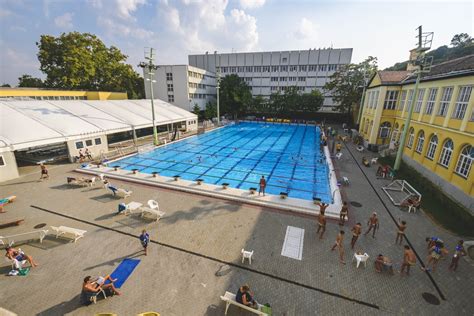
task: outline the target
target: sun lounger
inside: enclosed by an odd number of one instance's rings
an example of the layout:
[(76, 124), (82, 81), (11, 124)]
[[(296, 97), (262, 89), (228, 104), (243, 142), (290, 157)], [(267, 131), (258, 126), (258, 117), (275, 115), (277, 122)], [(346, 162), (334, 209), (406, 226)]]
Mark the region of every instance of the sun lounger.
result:
[(126, 190), (121, 188), (120, 188), (116, 191), (115, 195), (121, 197), (121, 198), (125, 198), (130, 197), (133, 192), (131, 191)]
[(141, 216), (142, 217), (154, 218), (156, 222), (157, 221), (165, 215), (165, 212), (159, 210), (159, 208), (141, 207), (140, 206)]
[(48, 230), (38, 230), (34, 231), (18, 234), (6, 236), (0, 236), (0, 244), (5, 245), (11, 245), (15, 243), (15, 242), (18, 243), (18, 241), (25, 240), (39, 239), (41, 244), (46, 235), (48, 234)]
[(58, 236), (63, 236), (68, 237), (74, 240), (75, 243), (79, 238), (85, 237), (84, 236), (84, 234), (88, 231), (73, 228), (65, 226), (58, 226), (60, 227), (51, 226), (51, 228), (56, 234), (56, 238), (60, 237)]
[(267, 316), (269, 315), (263, 312), (259, 309), (255, 309), (251, 307), (241, 304), (236, 301), (236, 295), (230, 292), (226, 291), (225, 295), (219, 297), (225, 302), (226, 302), (225, 314), (226, 316), (230, 305), (234, 305), (253, 313), (262, 316)]

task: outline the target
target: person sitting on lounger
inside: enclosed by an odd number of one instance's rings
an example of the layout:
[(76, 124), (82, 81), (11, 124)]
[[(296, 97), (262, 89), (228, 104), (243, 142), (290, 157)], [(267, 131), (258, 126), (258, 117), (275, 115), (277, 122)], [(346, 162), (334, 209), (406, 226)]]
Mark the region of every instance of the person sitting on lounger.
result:
[(19, 262), (26, 260), (29, 262), (32, 267), (35, 267), (39, 265), (33, 260), (34, 259), (30, 256), (25, 254), (25, 253), (18, 250), (12, 247), (7, 247), (6, 250), (6, 254), (5, 256), (11, 260), (15, 260)]
[(91, 154), (91, 153), (87, 147), (85, 151), (85, 155), (89, 160), (93, 160), (93, 158)]
[(249, 287), (246, 283), (245, 285), (241, 286), (237, 292), (236, 297), (236, 301), (239, 303), (250, 307), (257, 308), (257, 303), (254, 299)]
[(370, 166), (369, 160), (365, 157), (363, 157), (362, 160), (362, 164), (367, 167), (371, 167)]
[(387, 256), (383, 256), (382, 254), (379, 254), (376, 259), (375, 262), (375, 270), (380, 273), (383, 271), (389, 271), (389, 273), (393, 275), (394, 273), (393, 269), (393, 265), (391, 261)]
[(408, 198), (399, 205), (402, 207), (408, 207), (412, 206), (417, 210), (419, 210), (421, 203), (420, 199), (416, 196), (412, 196)]
[(11, 203), (16, 199), (16, 196), (11, 196), (6, 198), (0, 199), (0, 213), (6, 212), (3, 209), (4, 205)]
[[(92, 279), (91, 280), (92, 285), (96, 287), (94, 288), (101, 288), (104, 290), (111, 288), (115, 295), (121, 295), (121, 293), (115, 288), (114, 283), (115, 281), (116, 283), (117, 279), (112, 279), (110, 275), (108, 275), (105, 277), (99, 276), (99, 277)], [(109, 281), (108, 285), (104, 283), (107, 281)]]
[(107, 188), (111, 190), (114, 196), (115, 196), (118, 191), (118, 188), (117, 188), (111, 184), (109, 183), (105, 184), (107, 185)]

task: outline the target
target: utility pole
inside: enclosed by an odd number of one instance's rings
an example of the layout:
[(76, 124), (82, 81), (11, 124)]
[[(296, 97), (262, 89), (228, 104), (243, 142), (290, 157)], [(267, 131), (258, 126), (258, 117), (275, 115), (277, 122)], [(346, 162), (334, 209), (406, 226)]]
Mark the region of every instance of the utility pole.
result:
[(426, 56), (425, 53), (431, 48), (434, 32), (422, 32), (422, 26), (417, 27), (418, 33), (417, 37), (418, 41), (416, 51), (415, 51), (417, 55), (415, 60), (409, 60), (417, 67), (415, 71), (417, 75), (413, 96), (413, 97), (410, 101), (408, 112), (405, 122), (404, 128), (401, 137), (393, 169), (396, 171), (399, 170), (401, 162), (406, 139), (406, 135), (410, 124), (413, 113), (414, 105), (418, 98), (418, 88), (422, 73), (426, 73), (430, 71), (433, 58), (432, 56)]
[[(219, 99), (220, 81), (220, 55), (219, 58), (219, 65), (215, 67), (217, 71), (216, 72), (216, 81), (217, 105), (217, 126), (220, 126), (220, 104)], [(217, 65), (217, 51), (214, 52), (215, 60), (215, 65)]]
[(153, 142), (156, 147), (158, 144), (158, 139), (156, 123), (155, 119), (154, 102), (154, 98), (153, 83), (157, 81), (153, 80), (155, 72), (154, 71), (158, 69), (158, 66), (154, 64), (154, 48), (145, 48), (145, 58), (148, 62), (140, 62), (138, 66), (142, 68), (147, 70), (148, 79), (147, 77), (145, 81), (149, 81), (150, 85), (151, 106), (152, 110), (153, 137)]
[(359, 127), (360, 123), (360, 122), (363, 110), (365, 99), (365, 95), (367, 83), (367, 80), (366, 75), (367, 71), (366, 66), (364, 66), (363, 79), (363, 90), (360, 103), (358, 114), (357, 122), (356, 122)]

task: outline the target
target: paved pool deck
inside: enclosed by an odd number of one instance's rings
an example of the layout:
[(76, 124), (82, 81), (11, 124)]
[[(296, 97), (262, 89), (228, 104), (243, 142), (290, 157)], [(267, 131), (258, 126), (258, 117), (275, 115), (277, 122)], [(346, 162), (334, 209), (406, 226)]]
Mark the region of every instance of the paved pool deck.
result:
[[(457, 272), (448, 272), (450, 257), (441, 261), (436, 273), (427, 273), (414, 266), (410, 277), (375, 273), (372, 260), (379, 253), (389, 256), (399, 270), (404, 247), (395, 245), (396, 226), (394, 220), (400, 218), (407, 221), (406, 237), (424, 262), (427, 255), (425, 237), (437, 235), (443, 239), (451, 251), (459, 238), (437, 226), (422, 212), (409, 214), (392, 205), (381, 189), (389, 181), (375, 178), (376, 167), (360, 167), (361, 156), (370, 154), (357, 152), (350, 142), (343, 149), (343, 157), (335, 162), (336, 174), (350, 178), (350, 185), (341, 189), (342, 199), (350, 202), (350, 220), (343, 228), (347, 233), (344, 241), (346, 265), (340, 264), (336, 253), (329, 251), (341, 226), (329, 219), (324, 240), (317, 239), (315, 216), (253, 205), (240, 201), (233, 201), (136, 183), (114, 180), (114, 184), (133, 191), (132, 198), (125, 200), (144, 203), (151, 198), (157, 200), (166, 216), (156, 223), (144, 220), (137, 215), (113, 215), (122, 200), (113, 197), (102, 187), (74, 187), (66, 184), (66, 176), (77, 176), (76, 165), (50, 167), (51, 179), (38, 182), (39, 173), (28, 174), (18, 179), (0, 184), (1, 196), (16, 195), (18, 200), (6, 207), (7, 213), (0, 214), (0, 222), (25, 217), (24, 225), (0, 230), (2, 236), (31, 231), (36, 224), (63, 225), (86, 230), (86, 236), (75, 243), (49, 236), (42, 242), (29, 242), (19, 247), (32, 256), (41, 264), (25, 277), (6, 277), (10, 267), (4, 259), (0, 277), (0, 306), (21, 315), (93, 315), (99, 312), (113, 312), (119, 315), (133, 315), (147, 311), (156, 311), (164, 315), (223, 315), (225, 306), (219, 297), (227, 291), (236, 292), (239, 285), (249, 283), (259, 302), (272, 304), (274, 315), (344, 315), (354, 313), (373, 315), (472, 315), (474, 308), (474, 266), (462, 259)], [(79, 306), (79, 295), (83, 278), (87, 275), (105, 275), (113, 271), (123, 259), (131, 257), (141, 259), (140, 263), (121, 289), (123, 295), (109, 298), (87, 307)], [(351, 262), (350, 227), (360, 221), (366, 230), (366, 222), (372, 210), (378, 210), (381, 226), (375, 237), (360, 236), (355, 249), (370, 254), (368, 265), (357, 268)], [(288, 226), (304, 229), (302, 261), (280, 255)], [(152, 240), (148, 256), (144, 257), (137, 237), (143, 228), (148, 230)], [(242, 248), (255, 251), (252, 264), (242, 263), (240, 253)], [(430, 304), (422, 298), (424, 293), (433, 294), (439, 301), (439, 305)], [(252, 315), (232, 306), (227, 315)]]

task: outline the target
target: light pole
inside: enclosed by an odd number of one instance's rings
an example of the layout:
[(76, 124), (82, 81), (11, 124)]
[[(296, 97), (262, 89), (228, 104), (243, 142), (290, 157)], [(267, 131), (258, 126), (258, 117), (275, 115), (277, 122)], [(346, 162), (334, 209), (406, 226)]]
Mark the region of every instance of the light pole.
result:
[(367, 83), (366, 73), (366, 69), (364, 66), (363, 79), (363, 90), (360, 103), (358, 115), (357, 122), (356, 122), (358, 126), (360, 125), (361, 115), (362, 117), (363, 108), (365, 100), (365, 95)]
[(407, 118), (406, 118), (404, 127), (399, 144), (395, 161), (393, 169), (396, 171), (399, 170), (402, 158), (404, 146), (405, 146), (406, 135), (410, 124), (413, 112), (414, 107), (414, 103), (417, 102), (418, 96), (418, 88), (422, 73), (425, 73), (430, 71), (433, 58), (432, 56), (425, 56), (426, 51), (430, 50), (434, 32), (430, 32), (422, 33), (422, 25), (417, 28), (418, 32), (418, 46), (416, 50), (417, 55), (415, 60), (413, 61), (415, 66), (417, 67), (415, 71), (417, 75), (416, 81), (414, 89), (413, 97), (410, 101)]
[(145, 47), (145, 58), (148, 62), (140, 62), (138, 66), (142, 68), (147, 70), (148, 78), (146, 78), (146, 81), (149, 81), (150, 85), (151, 106), (152, 110), (153, 137), (153, 142), (156, 147), (158, 144), (158, 138), (155, 117), (154, 102), (154, 98), (153, 83), (157, 81), (153, 80), (154, 77), (154, 71), (158, 69), (159, 67), (153, 63), (154, 59), (154, 49), (150, 47), (148, 53)]
[[(217, 126), (220, 126), (220, 107), (219, 98), (220, 80), (220, 62), (219, 62), (219, 66), (216, 67), (216, 82), (217, 106)], [(215, 65), (217, 65), (217, 51), (214, 52), (215, 60)], [(219, 57), (219, 61), (220, 61), (220, 55)]]

